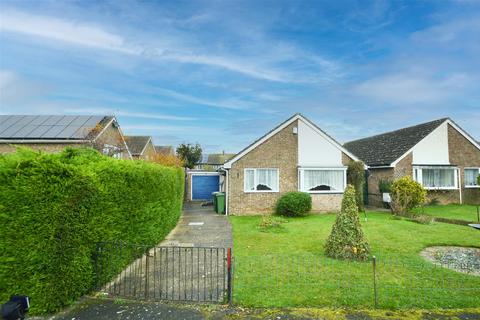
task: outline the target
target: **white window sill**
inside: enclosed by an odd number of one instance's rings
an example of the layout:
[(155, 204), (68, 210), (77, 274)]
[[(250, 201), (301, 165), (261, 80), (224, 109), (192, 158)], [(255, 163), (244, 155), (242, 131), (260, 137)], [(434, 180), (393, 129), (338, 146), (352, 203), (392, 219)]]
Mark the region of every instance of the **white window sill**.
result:
[(336, 190), (332, 191), (310, 191), (300, 190), (298, 191), (305, 192), (311, 194), (342, 194), (345, 192), (343, 191)]
[(442, 191), (455, 190), (459, 190), (459, 188), (455, 187), (447, 187), (449, 188), (445, 187), (438, 188), (432, 187), (423, 187), (427, 190), (436, 191)]
[(480, 186), (465, 186), (465, 188), (469, 188), (476, 189), (480, 188)]
[(280, 191), (268, 190), (259, 190), (257, 191), (258, 190), (251, 191), (253, 190), (248, 191), (244, 190), (244, 193), (277, 193)]

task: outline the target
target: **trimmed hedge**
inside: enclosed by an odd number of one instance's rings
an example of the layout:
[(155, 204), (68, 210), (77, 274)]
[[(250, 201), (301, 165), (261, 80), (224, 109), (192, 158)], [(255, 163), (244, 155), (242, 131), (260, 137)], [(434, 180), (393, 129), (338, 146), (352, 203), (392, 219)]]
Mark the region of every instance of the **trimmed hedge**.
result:
[(311, 197), (308, 193), (302, 192), (295, 191), (291, 192), (287, 192), (278, 199), (275, 210), (277, 214), (287, 216), (303, 216), (309, 213), (312, 207), (312, 201)]
[[(31, 312), (38, 314), (53, 312), (73, 302), (79, 297), (93, 289), (95, 284), (104, 283), (121, 270), (135, 257), (131, 254), (120, 255), (107, 252), (99, 262), (103, 277), (98, 278), (95, 272), (96, 243), (106, 241), (124, 241), (152, 246), (161, 241), (176, 224), (181, 213), (183, 194), (183, 171), (179, 168), (166, 167), (141, 161), (118, 160), (106, 157), (91, 149), (69, 149), (57, 154), (40, 153), (22, 149), (13, 154), (0, 156), (0, 262), (0, 301), (8, 300), (11, 294), (25, 294), (31, 297)], [(102, 261), (109, 263), (101, 266)]]

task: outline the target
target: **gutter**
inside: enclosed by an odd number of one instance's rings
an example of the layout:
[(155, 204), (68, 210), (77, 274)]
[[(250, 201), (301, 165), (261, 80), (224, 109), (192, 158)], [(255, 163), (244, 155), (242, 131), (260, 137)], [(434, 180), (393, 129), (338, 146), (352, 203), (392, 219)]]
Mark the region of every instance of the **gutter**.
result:
[(226, 173), (225, 190), (225, 215), (228, 216), (228, 206), (229, 198), (228, 194), (229, 188), (229, 170), (223, 167), (222, 167), (217, 170), (217, 171), (221, 171)]
[(7, 139), (2, 139), (1, 141), (0, 139), (0, 144), (23, 144), (34, 143), (38, 144), (45, 143), (57, 143), (61, 144), (68, 143), (80, 143), (78, 144), (85, 143), (90, 143), (93, 141), (91, 140), (83, 140), (85, 139), (79, 140), (69, 140), (49, 139), (33, 139), (31, 140), (27, 139), (13, 140)]

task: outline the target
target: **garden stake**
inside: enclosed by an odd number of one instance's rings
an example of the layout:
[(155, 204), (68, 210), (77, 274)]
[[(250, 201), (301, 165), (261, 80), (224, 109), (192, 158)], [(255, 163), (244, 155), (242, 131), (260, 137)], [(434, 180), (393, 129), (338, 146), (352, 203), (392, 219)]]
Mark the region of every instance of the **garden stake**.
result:
[(377, 285), (376, 276), (376, 258), (374, 255), (372, 258), (373, 274), (373, 278), (374, 296), (374, 305), (375, 309), (377, 308), (378, 304)]
[(231, 248), (228, 248), (227, 255), (227, 301), (230, 306), (232, 303), (232, 273), (231, 254)]

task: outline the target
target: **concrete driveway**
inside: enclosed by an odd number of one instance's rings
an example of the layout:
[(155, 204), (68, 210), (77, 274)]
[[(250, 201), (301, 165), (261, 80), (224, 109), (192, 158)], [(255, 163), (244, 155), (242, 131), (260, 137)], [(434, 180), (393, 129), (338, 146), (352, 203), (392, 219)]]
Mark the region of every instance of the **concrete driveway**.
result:
[(215, 214), (212, 206), (202, 207), (200, 203), (185, 203), (183, 214), (174, 230), (157, 246), (149, 249), (147, 253), (134, 261), (111, 282), (103, 288), (102, 292), (112, 297), (122, 297), (145, 300), (153, 300), (219, 302), (225, 301), (227, 286), (227, 248), (232, 248), (232, 228), (226, 216)]
[(232, 233), (232, 228), (226, 216), (217, 214), (213, 211), (213, 206), (208, 206), (202, 207), (200, 202), (186, 202), (184, 206), (183, 214), (178, 224), (160, 245), (165, 246), (200, 247), (220, 247), (227, 248), (233, 246)]

